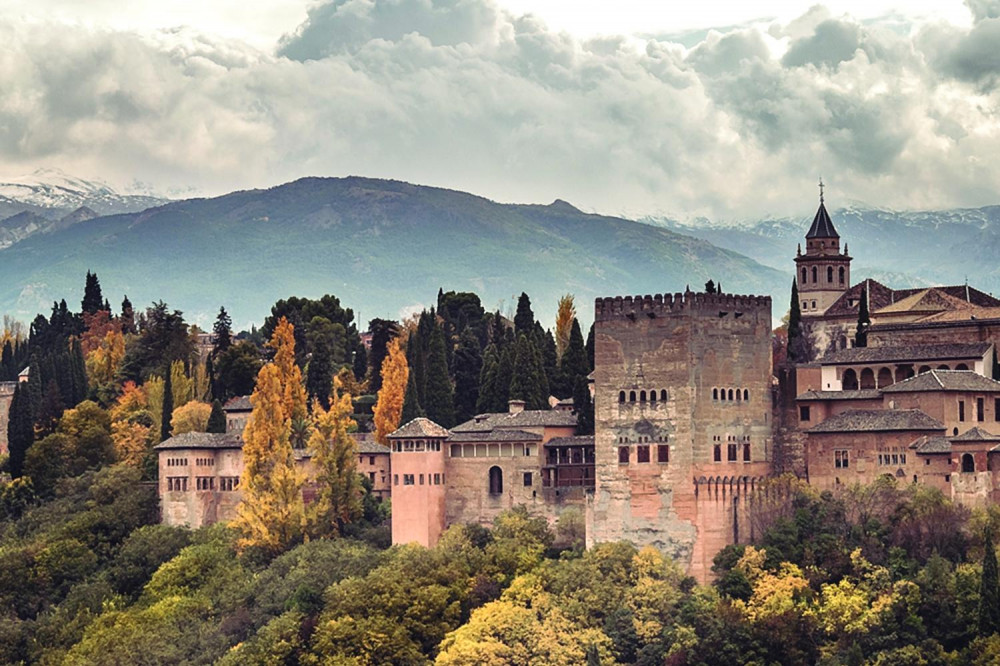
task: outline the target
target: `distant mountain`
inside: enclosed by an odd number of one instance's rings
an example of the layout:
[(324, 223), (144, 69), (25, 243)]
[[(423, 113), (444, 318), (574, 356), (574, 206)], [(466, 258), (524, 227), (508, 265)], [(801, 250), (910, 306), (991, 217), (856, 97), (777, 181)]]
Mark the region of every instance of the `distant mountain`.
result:
[(24, 318), (46, 310), (55, 298), (77, 299), (87, 270), (97, 271), (107, 297), (117, 305), (125, 292), (137, 307), (161, 298), (203, 324), (209, 323), (220, 305), (225, 305), (240, 326), (262, 321), (277, 298), (334, 294), (366, 320), (376, 316), (399, 316), (404, 309), (432, 305), (439, 288), (477, 291), (487, 308), (512, 308), (520, 291), (529, 292), (537, 316), (550, 323), (560, 294), (574, 293), (584, 322), (592, 319), (593, 297), (683, 291), (687, 284), (699, 289), (709, 277), (722, 282), (725, 291), (783, 295), (790, 272), (767, 268), (739, 254), (686, 235), (624, 219), (587, 214), (560, 200), (550, 205), (506, 205), (461, 192), (365, 178), (322, 179), (308, 178), (270, 189), (239, 192), (216, 198), (178, 201), (137, 213), (98, 217), (47, 233), (35, 234), (0, 251), (0, 310)]
[[(831, 216), (839, 234), (853, 257), (852, 276), (856, 281), (869, 276), (896, 288), (969, 283), (985, 291), (1000, 295), (1000, 206), (967, 209), (903, 212), (854, 206), (831, 211)], [(643, 221), (706, 240), (720, 247), (738, 251), (763, 264), (784, 271), (790, 284), (794, 256), (812, 219), (812, 214), (798, 219), (774, 219), (738, 224), (714, 223), (702, 220), (691, 223), (683, 223), (661, 218), (648, 218)]]

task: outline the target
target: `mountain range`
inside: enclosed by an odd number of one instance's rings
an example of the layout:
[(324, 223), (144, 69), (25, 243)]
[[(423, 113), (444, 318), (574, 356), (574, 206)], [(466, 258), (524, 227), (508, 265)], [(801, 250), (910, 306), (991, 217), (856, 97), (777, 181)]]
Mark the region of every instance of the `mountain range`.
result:
[(687, 235), (625, 219), (584, 213), (562, 200), (548, 205), (503, 205), (466, 193), (385, 180), (351, 178), (307, 178), (269, 189), (237, 192), (216, 198), (176, 201), (138, 212), (92, 217), (26, 236), (0, 251), (0, 310), (27, 319), (50, 308), (52, 300), (80, 295), (86, 270), (97, 271), (105, 293), (116, 305), (125, 293), (137, 307), (161, 299), (186, 312), (190, 320), (208, 325), (221, 304), (229, 310), (238, 326), (260, 323), (278, 298), (335, 294), (361, 318), (394, 317), (433, 303), (439, 289), (478, 292), (486, 308), (512, 310), (519, 292), (528, 292), (541, 321), (553, 321), (558, 296), (573, 292), (583, 321), (592, 319), (593, 297), (683, 291), (688, 284), (699, 289), (710, 278), (720, 281), (728, 292), (772, 294), (782, 291), (788, 274)]

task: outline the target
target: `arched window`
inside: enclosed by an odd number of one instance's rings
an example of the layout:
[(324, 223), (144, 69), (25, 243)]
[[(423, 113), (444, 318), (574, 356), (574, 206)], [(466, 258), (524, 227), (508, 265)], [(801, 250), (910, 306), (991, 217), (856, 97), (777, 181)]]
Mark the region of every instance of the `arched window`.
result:
[(718, 388), (713, 388), (712, 391), (712, 396), (713, 400), (718, 400), (719, 398), (719, 393)]
[(729, 401), (733, 401), (734, 399), (733, 389), (729, 389), (728, 394), (728, 399)]
[(804, 285), (807, 281), (807, 270), (804, 266), (802, 269), (801, 280)]
[(660, 394), (660, 400), (662, 401), (666, 401), (668, 397), (667, 390), (665, 389), (661, 389)]
[(886, 367), (882, 367), (879, 371), (877, 379), (878, 379), (878, 387), (881, 388), (891, 385), (893, 382), (893, 378), (892, 371)]
[(962, 455), (962, 473), (971, 473), (975, 472), (975, 464), (973, 455), (970, 453), (966, 453)]
[(636, 401), (636, 393), (634, 390), (629, 392), (629, 401), (633, 403)]
[(830, 283), (834, 282), (833, 281), (833, 267), (828, 265), (827, 270), (827, 281)]
[(656, 397), (656, 390), (651, 390), (649, 393), (649, 398), (650, 402), (655, 402), (657, 398)]
[(749, 401), (749, 393), (748, 389), (744, 389), (743, 392), (743, 397), (744, 401)]
[(858, 378), (854, 368), (849, 368), (844, 371), (842, 378), (842, 386), (843, 390), (858, 390)]
[(640, 402), (646, 402), (646, 399), (647, 395), (645, 390), (641, 390), (643, 391), (640, 391)]
[(876, 387), (874, 371), (870, 368), (864, 368), (861, 372), (859, 380), (859, 385), (862, 390), (867, 389), (875, 389)]
[(498, 495), (503, 493), (503, 474), (501, 468), (497, 466), (494, 466), (489, 469), (489, 493), (492, 495)]
[(624, 391), (620, 391), (619, 394), (619, 403), (624, 403), (626, 399), (626, 395)]
[(811, 271), (812, 275), (812, 282), (814, 283), (818, 283), (818, 271), (817, 267), (813, 266)]
[(924, 365), (918, 369), (918, 374), (922, 374), (930, 371), (931, 370), (930, 366)]
[(740, 389), (736, 389), (735, 396), (737, 402), (741, 402), (742, 400), (742, 392)]
[(955, 370), (958, 371), (968, 371), (969, 369), (967, 365), (963, 363), (959, 363), (961, 364), (956, 365)]
[(840, 266), (839, 271), (839, 282), (841, 285), (845, 284), (845, 268)]

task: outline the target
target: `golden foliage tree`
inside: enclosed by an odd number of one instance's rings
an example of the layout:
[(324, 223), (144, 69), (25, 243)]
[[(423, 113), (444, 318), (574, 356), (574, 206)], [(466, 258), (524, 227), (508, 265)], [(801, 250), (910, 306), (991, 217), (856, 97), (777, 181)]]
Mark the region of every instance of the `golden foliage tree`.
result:
[(362, 489), (357, 471), (357, 454), (355, 442), (348, 432), (357, 424), (350, 417), (352, 410), (351, 394), (341, 393), (332, 399), (329, 411), (323, 410), (321, 405), (315, 403), (313, 415), (314, 428), (309, 441), (309, 447), (317, 472), (316, 478), (317, 492), (316, 500), (307, 508), (309, 536), (321, 537), (339, 535), (345, 525), (357, 519), (362, 512), (361, 497)]
[(307, 398), (301, 371), (295, 362), (295, 349), (294, 328), (285, 317), (281, 317), (267, 345), (276, 350), (273, 362), (277, 368), (282, 397), (283, 413), (285, 418), (294, 421), (307, 418)]
[(153, 442), (153, 418), (148, 407), (147, 396), (144, 389), (129, 381), (124, 386), (121, 394), (110, 410), (111, 424), (111, 434), (117, 459), (133, 467), (140, 467)]
[(102, 385), (112, 383), (125, 356), (125, 341), (120, 329), (116, 328), (107, 332), (100, 340), (96, 341), (93, 349), (86, 354), (85, 361), (88, 378), (93, 385)]
[(557, 354), (557, 358), (561, 358), (563, 354), (569, 345), (573, 321), (576, 316), (574, 297), (572, 294), (566, 294), (559, 299), (558, 303), (555, 330), (555, 338)]
[(212, 408), (209, 404), (197, 401), (191, 401), (174, 410), (171, 422), (171, 431), (174, 436), (188, 432), (206, 432)]
[(380, 443), (384, 445), (388, 444), (387, 436), (399, 427), (409, 373), (406, 357), (401, 345), (399, 338), (395, 338), (388, 344), (387, 355), (381, 367), (382, 386), (378, 393), (377, 400), (374, 410), (375, 438)]
[(289, 438), (291, 421), (286, 415), (286, 400), (281, 369), (276, 362), (263, 367), (258, 374), (256, 387), (251, 397), (252, 412), (243, 434), (243, 448), (244, 468), (240, 482), (242, 496), (233, 525), (242, 533), (236, 544), (240, 549), (257, 548), (273, 556), (302, 538), (304, 523), (304, 508), (301, 492), (303, 481), (295, 466), (294, 455)]

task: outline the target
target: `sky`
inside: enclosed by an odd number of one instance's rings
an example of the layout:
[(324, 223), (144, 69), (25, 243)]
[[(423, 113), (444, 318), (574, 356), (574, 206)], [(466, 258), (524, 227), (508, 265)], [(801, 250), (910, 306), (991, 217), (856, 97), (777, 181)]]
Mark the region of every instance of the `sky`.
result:
[(856, 204), (899, 209), (934, 209), (999, 203), (1000, 159), (1000, 0), (789, 2), (591, 2), (552, 0), (161, 0), (6, 0), (0, 30), (0, 176), (19, 176), (39, 168), (54, 168), (130, 190), (185, 197), (274, 185), (300, 177), (360, 175), (391, 178), (473, 192), (500, 201), (549, 203), (557, 197), (602, 213), (738, 220), (807, 214), (814, 206), (820, 176), (833, 206)]

